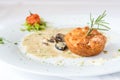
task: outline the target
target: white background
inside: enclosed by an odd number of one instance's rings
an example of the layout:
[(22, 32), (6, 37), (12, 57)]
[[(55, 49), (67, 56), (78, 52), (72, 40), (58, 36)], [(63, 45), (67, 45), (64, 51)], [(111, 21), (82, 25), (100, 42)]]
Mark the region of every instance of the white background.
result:
[[(55, 4), (58, 5), (62, 4), (66, 5), (64, 4), (75, 5), (80, 5), (82, 8), (82, 5), (86, 5), (87, 8), (87, 4), (88, 5), (94, 6), (93, 7), (97, 5), (106, 5), (107, 3), (108, 7), (106, 7), (107, 10), (107, 8), (112, 6), (114, 8), (120, 7), (119, 6), (120, 3), (119, 0), (98, 0), (100, 1), (94, 0), (0, 0), (0, 21), (4, 20), (5, 14), (8, 14), (13, 12), (15, 12), (11, 10), (18, 10), (19, 12), (20, 5), (29, 5), (27, 6), (33, 5), (35, 6), (36, 5), (49, 4), (47, 5), (51, 4)], [(116, 73), (107, 75), (100, 76), (88, 77), (66, 77), (66, 78), (54, 76), (46, 76), (34, 74), (26, 72), (16, 69), (13, 67), (5, 63), (3, 62), (5, 61), (0, 61), (0, 80), (57, 80), (55, 79), (60, 80), (81, 80), (79, 79), (84, 80), (120, 80), (120, 73)], [(113, 13), (118, 13), (117, 12), (119, 13), (120, 11), (116, 10), (113, 12), (112, 11), (111, 9), (112, 14)], [(86, 8), (85, 7), (87, 13), (87, 9), (89, 13), (89, 10)], [(102, 10), (101, 8), (98, 9)], [(100, 6), (103, 7), (105, 6)], [(16, 8), (19, 7), (18, 9)], [(92, 8), (94, 9), (96, 8)], [(36, 9), (35, 11), (37, 11)], [(72, 13), (74, 13), (73, 11)], [(15, 7), (16, 6), (18, 7)]]

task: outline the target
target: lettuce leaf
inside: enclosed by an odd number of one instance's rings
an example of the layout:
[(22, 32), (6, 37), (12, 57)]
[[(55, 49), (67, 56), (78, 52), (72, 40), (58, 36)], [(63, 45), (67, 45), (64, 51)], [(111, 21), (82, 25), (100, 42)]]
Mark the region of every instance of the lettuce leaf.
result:
[(24, 27), (25, 25), (25, 30), (30, 31), (28, 32), (33, 31), (37, 31), (44, 30), (47, 26), (45, 20), (44, 22), (42, 18), (41, 20), (41, 23), (40, 24), (36, 23), (32, 25), (27, 23), (26, 21), (23, 25)]

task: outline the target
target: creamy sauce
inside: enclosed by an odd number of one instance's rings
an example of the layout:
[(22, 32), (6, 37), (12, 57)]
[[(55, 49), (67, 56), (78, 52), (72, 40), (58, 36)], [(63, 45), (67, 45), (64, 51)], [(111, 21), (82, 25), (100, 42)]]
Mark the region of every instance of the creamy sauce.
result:
[(57, 29), (53, 28), (55, 29), (47, 29), (43, 31), (37, 32), (32, 33), (24, 37), (23, 41), (22, 42), (22, 46), (24, 47), (27, 54), (30, 54), (37, 57), (42, 58), (46, 58), (57, 57), (72, 58), (79, 58), (81, 57), (70, 52), (70, 50), (61, 51), (56, 49), (55, 47), (55, 43), (51, 43), (46, 40), (50, 39), (51, 36), (54, 36), (59, 33), (65, 34), (69, 31), (73, 29), (71, 28), (65, 28), (59, 29), (55, 28)]

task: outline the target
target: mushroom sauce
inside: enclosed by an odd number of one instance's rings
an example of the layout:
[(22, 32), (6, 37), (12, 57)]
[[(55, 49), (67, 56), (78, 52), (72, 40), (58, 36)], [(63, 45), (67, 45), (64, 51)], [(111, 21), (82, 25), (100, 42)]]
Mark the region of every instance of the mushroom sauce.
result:
[(56, 46), (56, 42), (51, 42), (49, 41), (51, 37), (55, 37), (57, 33), (58, 34), (65, 34), (71, 30), (73, 29), (71, 28), (61, 28), (63, 29), (53, 28), (55, 29), (48, 28), (48, 29), (41, 31), (32, 33), (24, 37), (23, 42), (22, 40), (22, 45), (24, 48), (26, 53), (37, 57), (40, 58), (46, 58), (57, 57), (72, 58), (79, 58), (80, 56), (73, 54), (70, 50), (66, 49), (64, 50), (60, 50), (57, 48), (56, 48), (55, 44)]

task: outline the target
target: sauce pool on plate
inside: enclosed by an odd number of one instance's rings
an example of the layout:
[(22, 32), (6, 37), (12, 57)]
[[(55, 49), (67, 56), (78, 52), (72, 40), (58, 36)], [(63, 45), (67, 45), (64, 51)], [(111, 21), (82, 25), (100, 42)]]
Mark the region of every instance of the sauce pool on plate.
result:
[(34, 32), (24, 37), (23, 41), (22, 42), (22, 46), (27, 54), (29, 54), (35, 56), (39, 58), (46, 58), (57, 57), (72, 58), (77, 58), (82, 57), (77, 55), (76, 55), (71, 52), (67, 49), (68, 50), (61, 51), (55, 48), (55, 43), (52, 43), (48, 41), (50, 38), (50, 37), (54, 36), (59, 33), (65, 34), (71, 30), (73, 29), (71, 28), (65, 28), (59, 29), (57, 28), (53, 29), (49, 28), (47, 29), (42, 31), (36, 32)]

